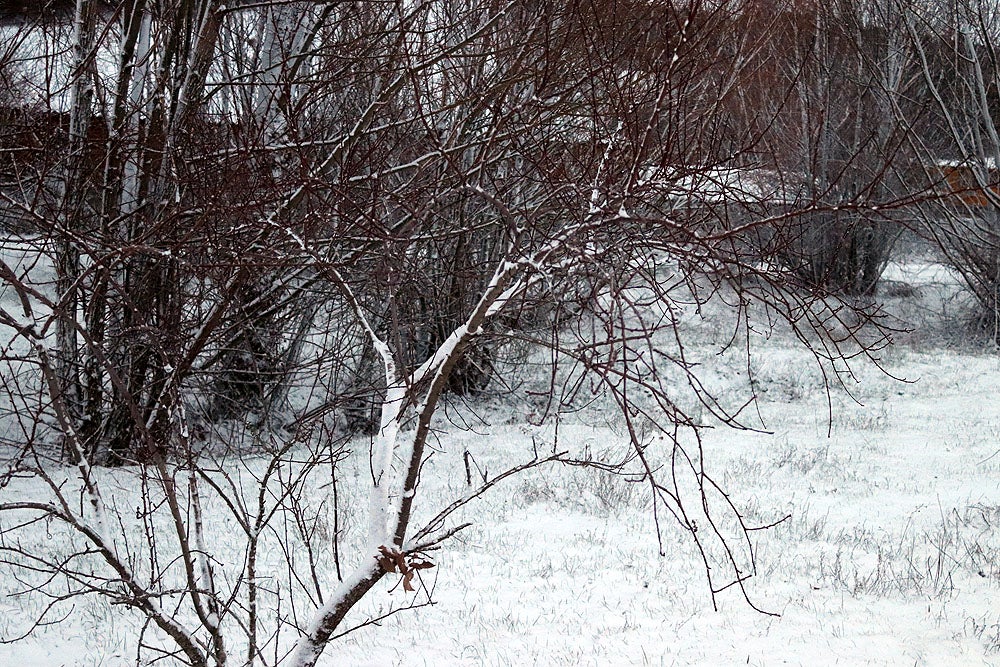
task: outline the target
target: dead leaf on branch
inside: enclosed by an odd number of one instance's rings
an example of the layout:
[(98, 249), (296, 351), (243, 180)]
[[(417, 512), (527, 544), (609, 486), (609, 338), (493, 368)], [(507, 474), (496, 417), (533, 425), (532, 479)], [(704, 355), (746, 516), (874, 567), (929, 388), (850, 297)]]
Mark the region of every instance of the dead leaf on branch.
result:
[(413, 579), (419, 570), (432, 568), (436, 565), (417, 554), (403, 552), (383, 545), (379, 547), (379, 555), (377, 560), (381, 568), (388, 573), (398, 573), (402, 575), (402, 583), (404, 591), (412, 593), (416, 590), (412, 583)]
[(378, 548), (381, 556), (377, 558), (380, 565), (385, 572), (393, 573), (398, 571), (403, 574), (408, 570), (406, 562), (406, 554), (400, 551), (382, 545)]

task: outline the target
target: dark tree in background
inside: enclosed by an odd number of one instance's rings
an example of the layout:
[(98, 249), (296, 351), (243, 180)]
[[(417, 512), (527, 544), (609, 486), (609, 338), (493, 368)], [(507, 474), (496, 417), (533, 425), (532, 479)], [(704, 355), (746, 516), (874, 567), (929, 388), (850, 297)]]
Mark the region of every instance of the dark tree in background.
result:
[(1000, 340), (1000, 193), (1000, 172), (997, 168), (1000, 151), (1000, 64), (995, 44), (1000, 17), (993, 3), (965, 0), (911, 5), (906, 12), (907, 37), (918, 58), (926, 102), (933, 113), (934, 125), (921, 129), (916, 138), (927, 167), (925, 178), (941, 196), (921, 208), (922, 230), (932, 240), (969, 289), (978, 306), (972, 326), (995, 343)]
[(904, 24), (894, 2), (878, 3), (838, 0), (834, 2), (799, 1), (780, 4), (769, 11), (759, 5), (748, 29), (768, 36), (757, 56), (760, 63), (750, 84), (740, 91), (740, 109), (750, 130), (760, 133), (768, 151), (761, 157), (774, 174), (777, 208), (801, 209), (808, 204), (814, 209), (777, 225), (769, 241), (781, 249), (784, 260), (808, 286), (847, 296), (871, 298), (908, 214), (899, 207), (921, 170), (909, 138), (910, 123), (920, 119), (920, 107), (913, 99), (919, 87), (919, 68), (905, 35)]

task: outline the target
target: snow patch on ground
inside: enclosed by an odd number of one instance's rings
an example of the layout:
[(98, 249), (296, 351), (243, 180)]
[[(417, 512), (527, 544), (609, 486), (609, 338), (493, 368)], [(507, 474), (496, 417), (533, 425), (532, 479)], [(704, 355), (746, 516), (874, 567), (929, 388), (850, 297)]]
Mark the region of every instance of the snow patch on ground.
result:
[[(708, 429), (703, 440), (709, 467), (752, 524), (788, 520), (757, 534), (758, 574), (747, 583), (752, 601), (775, 617), (753, 611), (733, 589), (720, 594), (714, 612), (696, 551), (682, 533), (665, 522), (661, 557), (644, 487), (568, 466), (544, 469), (503, 484), (455, 520), (475, 523), (433, 554), (437, 567), (421, 574), (433, 590), (434, 605), (398, 614), (331, 645), (320, 664), (341, 665), (1000, 665), (1000, 372), (1000, 359), (995, 354), (909, 345), (888, 349), (882, 362), (902, 383), (863, 365), (845, 387), (832, 390), (833, 417), (810, 357), (785, 336), (757, 341), (751, 367), (760, 401), (749, 414), (763, 432)], [(495, 472), (531, 457), (533, 445), (552, 441), (553, 429), (531, 425), (532, 405), (528, 401), (482, 407), (489, 418), (473, 432), (442, 424), (436, 454), (426, 465), (416, 523), (466, 488), (461, 457), (468, 450), (481, 470)], [(79, 598), (63, 622), (39, 629), (28, 639), (0, 647), (0, 665), (135, 665), (134, 639), (141, 621), (123, 609)], [(716, 389), (735, 393), (749, 381), (739, 352), (721, 354), (710, 325), (695, 349)], [(559, 427), (560, 446), (589, 452), (613, 451), (625, 443), (613, 421), (582, 420)], [(43, 602), (32, 596), (9, 597), (19, 587), (7, 568), (0, 568), (0, 635), (7, 639), (24, 631)], [(355, 622), (408, 601), (397, 580), (388, 576), (350, 618)], [(233, 530), (220, 507), (205, 517), (217, 539), (220, 566), (241, 563), (242, 552), (225, 552), (227, 531)], [(103, 471), (116, 486), (115, 502), (130, 507), (136, 482), (128, 471)], [(940, 268), (926, 266), (892, 278), (927, 285), (949, 279)], [(344, 491), (344, 523), (360, 539), (365, 527), (348, 489)], [(365, 446), (359, 443), (345, 480), (365, 475)], [(38, 548), (65, 538), (39, 525)]]

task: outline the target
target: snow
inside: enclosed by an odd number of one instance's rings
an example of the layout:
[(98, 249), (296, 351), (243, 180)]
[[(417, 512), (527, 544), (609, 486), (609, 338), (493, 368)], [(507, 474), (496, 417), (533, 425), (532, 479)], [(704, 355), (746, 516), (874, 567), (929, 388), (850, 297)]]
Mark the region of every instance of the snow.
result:
[(776, 204), (793, 202), (800, 193), (801, 185), (791, 182), (772, 171), (758, 168), (743, 169), (730, 167), (712, 168), (701, 166), (692, 166), (688, 168), (661, 168), (651, 167), (644, 170), (638, 184), (661, 190), (666, 196), (679, 202), (693, 202), (705, 204), (739, 203), (746, 204), (758, 204), (765, 203)]
[[(925, 345), (905, 336), (881, 360), (899, 382), (870, 367), (857, 367), (858, 383), (833, 391), (834, 419), (829, 425), (826, 399), (810, 356), (785, 333), (756, 339), (752, 363), (765, 433), (708, 429), (704, 443), (709, 468), (753, 524), (790, 519), (758, 534), (758, 575), (747, 583), (752, 602), (780, 617), (757, 614), (733, 589), (720, 594), (715, 612), (691, 541), (669, 522), (663, 525), (664, 558), (660, 556), (647, 493), (642, 486), (569, 466), (538, 469), (503, 483), (452, 519), (475, 523), (430, 555), (438, 567), (420, 572), (437, 604), (399, 613), (336, 641), (323, 655), (320, 665), (1000, 665), (1000, 357), (968, 347)], [(435, 454), (424, 466), (414, 525), (419, 526), (443, 505), (468, 493), (461, 456), (468, 450), (480, 469), (494, 473), (531, 457), (534, 444), (553, 441), (553, 425), (534, 426), (530, 399), (516, 397), (473, 407), (486, 418), (473, 432), (443, 421), (436, 426)], [(0, 665), (134, 665), (139, 617), (94, 598), (77, 598), (64, 622), (40, 628), (26, 640), (0, 646)], [(735, 351), (720, 354), (718, 312), (705, 308), (706, 317), (684, 316), (692, 358), (703, 364), (705, 383), (725, 401), (738, 402), (746, 380), (746, 358)], [(606, 415), (582, 414), (559, 426), (559, 447), (598, 454), (620, 450), (625, 438), (622, 425)], [(344, 465), (344, 523), (349, 542), (361, 546), (367, 539), (362, 483), (372, 478), (365, 442)], [(217, 574), (243, 562), (238, 528), (219, 503), (205, 499), (204, 520)], [(0, 637), (23, 633), (46, 600), (10, 594), (20, 587), (7, 566), (0, 566)], [(961, 288), (949, 271), (931, 262), (890, 265), (887, 279), (921, 286), (923, 299), (935, 299), (934, 285)], [(423, 597), (402, 592), (397, 575), (389, 574), (347, 619), (352, 624)], [(138, 507), (135, 471), (94, 470), (105, 486), (109, 507)], [(69, 539), (64, 532), (39, 524), (32, 544), (56, 552)], [(276, 579), (277, 552), (261, 552), (262, 587)], [(30, 482), (14, 479), (2, 493), (27, 496), (40, 490)], [(229, 474), (256, 476), (258, 463)], [(238, 641), (230, 640), (231, 656), (242, 656)], [(337, 584), (327, 571), (328, 592)]]
[(972, 167), (977, 166), (983, 167), (990, 171), (996, 170), (996, 161), (994, 157), (990, 156), (976, 156), (963, 159), (941, 159), (934, 162), (935, 166), (942, 168)]
[(959, 282), (955, 272), (948, 267), (944, 265), (930, 261), (910, 261), (905, 263), (897, 262), (890, 262), (881, 276), (883, 281), (907, 282), (916, 285), (954, 285)]

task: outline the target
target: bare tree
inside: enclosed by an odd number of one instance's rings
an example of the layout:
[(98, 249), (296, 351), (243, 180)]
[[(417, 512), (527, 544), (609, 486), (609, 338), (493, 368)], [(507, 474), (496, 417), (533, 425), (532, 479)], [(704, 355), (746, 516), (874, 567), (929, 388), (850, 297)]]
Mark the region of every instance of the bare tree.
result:
[[(6, 479), (32, 477), (39, 496), (22, 499), (8, 483), (0, 508), (8, 560), (42, 576), (38, 590), (63, 580), (71, 597), (93, 593), (134, 610), (171, 640), (166, 644), (143, 632), (140, 650), (198, 665), (231, 663), (313, 665), (332, 640), (353, 629), (347, 614), (388, 574), (399, 575), (417, 605), (431, 593), (419, 580), (431, 552), (467, 525), (455, 520), (459, 510), (503, 480), (543, 464), (566, 463), (633, 475), (649, 491), (659, 533), (671, 516), (700, 548), (712, 598), (753, 574), (751, 529), (706, 468), (699, 441), (705, 419), (742, 429), (741, 406), (726, 405), (704, 387), (686, 350), (678, 311), (723, 295), (744, 328), (760, 309), (785, 321), (836, 377), (887, 340), (876, 311), (825, 300), (775, 260), (787, 247), (754, 245), (761, 231), (820, 209), (815, 197), (776, 212), (762, 207), (738, 219), (704, 201), (732, 198), (728, 185), (708, 198), (703, 183), (748, 167), (745, 157), (765, 148), (765, 134), (733, 124), (730, 102), (750, 75), (765, 35), (749, 33), (735, 44), (721, 36), (747, 23), (752, 7), (741, 2), (547, 4), (526, 2), (314, 3), (126, 2), (107, 13), (79, 0), (66, 77), (68, 127), (53, 130), (68, 148), (64, 155), (41, 154), (45, 174), (2, 196), (32, 221), (34, 233), (11, 239), (26, 261), (0, 264), (0, 279), (13, 300), (0, 304), (0, 322), (10, 333), (3, 352), (9, 459)], [(600, 396), (626, 423), (627, 441), (617, 461), (577, 460), (555, 442), (414, 521), (430, 435), (448, 394), (487, 386), (506, 352), (527, 344), (551, 349), (549, 414), (555, 416)], [(378, 420), (367, 447), (370, 473), (353, 492), (367, 496), (366, 536), (352, 544), (337, 528), (323, 536), (312, 490), (325, 483), (321, 502), (337, 515), (346, 445), (338, 425), (345, 395), (368, 383), (377, 398)], [(62, 523), (87, 546), (59, 556), (33, 553), (14, 538), (42, 519)], [(143, 491), (134, 524), (106, 492), (105, 463), (140, 464), (125, 471)], [(51, 472), (58, 444), (69, 450), (77, 475), (70, 486)], [(241, 545), (243, 563), (223, 567), (212, 548), (221, 541)], [(235, 528), (222, 537), (205, 526), (208, 511), (226, 514)], [(277, 592), (261, 584), (263, 568), (282, 570), (287, 586)], [(377, 381), (361, 378), (365, 348), (378, 369)], [(740, 543), (725, 537), (724, 521), (736, 525)], [(660, 26), (638, 41), (634, 26)]]

